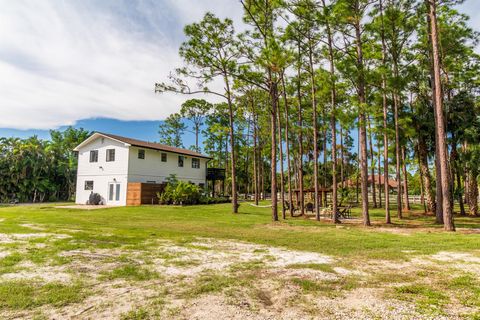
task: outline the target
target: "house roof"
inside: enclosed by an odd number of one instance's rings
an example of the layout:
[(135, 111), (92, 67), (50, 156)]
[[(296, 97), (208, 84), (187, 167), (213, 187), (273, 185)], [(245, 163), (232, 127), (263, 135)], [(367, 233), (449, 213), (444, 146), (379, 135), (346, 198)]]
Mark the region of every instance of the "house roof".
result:
[(106, 137), (124, 143), (129, 146), (133, 146), (150, 149), (164, 151), (169, 152), (186, 155), (194, 157), (204, 158), (211, 159), (211, 157), (202, 154), (188, 149), (174, 147), (158, 143), (144, 141), (121, 136), (105, 133), (100, 132), (96, 132), (88, 138), (75, 148), (74, 150), (77, 151), (82, 147), (98, 137)]
[[(385, 183), (385, 179), (383, 175), (373, 175), (373, 179), (371, 174), (368, 177), (368, 183), (371, 184), (373, 180), (376, 184), (384, 185)], [(396, 189), (398, 186), (398, 184), (396, 180), (389, 178), (388, 180), (388, 184), (390, 188)], [(355, 186), (357, 182), (357, 181), (350, 179), (345, 181), (348, 186)], [(360, 178), (358, 182), (359, 184), (360, 182)]]

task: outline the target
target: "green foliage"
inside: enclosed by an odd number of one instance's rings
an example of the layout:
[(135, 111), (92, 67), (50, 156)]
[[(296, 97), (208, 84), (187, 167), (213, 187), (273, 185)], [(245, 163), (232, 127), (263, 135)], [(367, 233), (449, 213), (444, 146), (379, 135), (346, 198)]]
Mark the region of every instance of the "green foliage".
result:
[(75, 191), (75, 185), (77, 162), (77, 156), (73, 149), (91, 134), (87, 131), (70, 127), (63, 131), (50, 131), (51, 139), (48, 141), (39, 139), (35, 136), (27, 139), (11, 138), (0, 138), (0, 202), (8, 202), (16, 198), (21, 202), (39, 202), (53, 200), (69, 200), (73, 198)]
[(177, 113), (172, 114), (160, 124), (159, 128), (160, 142), (167, 145), (175, 147), (183, 148), (182, 136), (185, 131), (187, 127), (183, 122), (182, 116)]
[(204, 195), (200, 198), (200, 199), (199, 203), (204, 204), (213, 204), (226, 203), (230, 201), (228, 197), (212, 197)]
[(149, 319), (151, 318), (148, 312), (148, 311), (143, 308), (139, 308), (139, 309), (130, 311), (121, 315), (120, 318), (122, 320), (140, 320)]
[(206, 273), (197, 278), (192, 288), (188, 290), (188, 296), (195, 296), (203, 294), (210, 293), (220, 292), (229, 287), (235, 284), (236, 279), (223, 275), (210, 273)]
[(21, 281), (8, 281), (0, 283), (0, 307), (10, 309), (27, 309), (48, 304), (57, 307), (65, 306), (65, 305), (81, 301), (85, 296), (85, 290), (80, 283), (77, 283), (69, 285), (58, 283), (49, 283), (41, 285), (33, 282)]
[(108, 279), (120, 279), (118, 278), (137, 281), (144, 281), (158, 278), (159, 277), (158, 273), (149, 270), (139, 265), (128, 264), (130, 265), (125, 265), (114, 269), (109, 273), (104, 276)]
[(395, 292), (397, 293), (397, 297), (404, 300), (409, 301), (415, 302), (418, 309), (424, 312), (433, 313), (437, 313), (441, 312), (441, 307), (449, 302), (449, 297), (440, 291), (429, 287), (429, 286), (418, 284), (412, 284), (410, 285), (406, 285), (395, 288)]
[(161, 204), (188, 205), (199, 204), (201, 196), (201, 191), (200, 187), (194, 184), (182, 181), (178, 181), (174, 175), (171, 175), (167, 180), (167, 184), (163, 192), (158, 194), (159, 199)]

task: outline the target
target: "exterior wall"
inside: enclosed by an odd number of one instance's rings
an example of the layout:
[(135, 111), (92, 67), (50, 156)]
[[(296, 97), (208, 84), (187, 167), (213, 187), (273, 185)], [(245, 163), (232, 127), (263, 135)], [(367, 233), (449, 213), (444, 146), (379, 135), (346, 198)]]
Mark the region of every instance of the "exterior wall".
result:
[[(172, 174), (176, 175), (177, 179), (198, 184), (206, 184), (206, 175), (207, 159), (203, 158), (200, 158), (200, 168), (192, 168), (192, 156), (184, 156), (184, 167), (178, 167), (178, 158), (179, 154), (160, 151), (156, 150), (140, 148), (135, 146), (130, 146), (128, 166), (129, 164), (128, 175), (128, 182), (150, 182), (161, 183)], [(145, 159), (138, 159), (138, 150), (145, 150)], [(161, 153), (167, 153), (167, 162), (161, 162)]]
[[(78, 164), (76, 202), (78, 204), (86, 204), (88, 200), (91, 190), (85, 190), (85, 181), (94, 181), (93, 192), (101, 195), (106, 205), (126, 205), (126, 201), (128, 174), (129, 146), (125, 144), (112, 139), (99, 137), (80, 149), (78, 159)], [(108, 193), (109, 183), (116, 183), (120, 184), (120, 201), (108, 201)], [(106, 149), (115, 149), (115, 161), (109, 162), (106, 161)], [(90, 150), (98, 150), (98, 162), (90, 163)]]

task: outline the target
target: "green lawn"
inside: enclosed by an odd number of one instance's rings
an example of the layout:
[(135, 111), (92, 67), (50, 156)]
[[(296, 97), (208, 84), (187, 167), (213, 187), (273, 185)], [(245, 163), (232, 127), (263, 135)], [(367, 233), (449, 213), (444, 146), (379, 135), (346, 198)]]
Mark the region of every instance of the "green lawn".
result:
[[(151, 206), (106, 208), (94, 210), (55, 208), (53, 204), (1, 207), (0, 212), (0, 310), (0, 317), (23, 317), (25, 311), (31, 317), (50, 318), (66, 313), (71, 317), (83, 312), (108, 314), (119, 311), (111, 309), (119, 298), (117, 290), (132, 292), (130, 299), (122, 302), (132, 304), (132, 310), (117, 316), (122, 319), (175, 318), (188, 314), (191, 301), (220, 294), (240, 312), (252, 312), (244, 315), (248, 318), (266, 306), (271, 310), (282, 310), (283, 303), (292, 303), (298, 310), (298, 317), (311, 316), (327, 318), (339, 311), (326, 306), (312, 306), (310, 300), (332, 301), (331, 307), (348, 305), (349, 294), (370, 295), (386, 308), (366, 313), (365, 318), (388, 318), (400, 311), (387, 308), (393, 303), (413, 306), (415, 314), (405, 318), (423, 315), (461, 316), (467, 319), (478, 319), (480, 306), (480, 232), (480, 218), (456, 217), (458, 232), (449, 234), (433, 222), (434, 218), (422, 215), (418, 207), (390, 226), (383, 224), (383, 209), (371, 209), (373, 227), (366, 228), (356, 219), (336, 226), (328, 222), (302, 218), (290, 218), (277, 222), (271, 222), (271, 208), (261, 208), (242, 203), (238, 214), (232, 214), (230, 204), (181, 207), (171, 206)], [(292, 261), (272, 269), (270, 263), (286, 252), (318, 253), (332, 260)], [(106, 297), (110, 296), (111, 300), (94, 306), (84, 305), (90, 296)], [(296, 292), (290, 300), (279, 302), (272, 298), (286, 293), (282, 290)], [(223, 263), (224, 256), (228, 262), (220, 271), (215, 269), (215, 263)], [(236, 252), (248, 255), (248, 260), (235, 260)], [(163, 273), (173, 268), (181, 273), (168, 276)], [(435, 260), (432, 256), (439, 253), (448, 260)], [(241, 240), (245, 247), (230, 247)], [(360, 217), (359, 208), (354, 208), (353, 216)], [(153, 290), (154, 296), (147, 295), (146, 289)], [(360, 290), (379, 290), (380, 294)], [(271, 246), (284, 251), (270, 251)], [(197, 308), (208, 303), (194, 303)], [(42, 277), (30, 278), (30, 273)], [(202, 253), (211, 258), (202, 259)], [(194, 273), (200, 266), (203, 271)]]
[[(60, 229), (75, 229), (82, 232), (70, 232), (73, 237), (78, 239), (81, 246), (94, 245), (117, 246), (127, 244), (140, 244), (147, 240), (160, 238), (185, 241), (195, 237), (208, 237), (239, 240), (284, 247), (298, 250), (313, 251), (341, 257), (351, 257), (401, 259), (406, 257), (413, 252), (417, 254), (431, 254), (440, 251), (468, 251), (480, 249), (480, 233), (466, 234), (463, 229), (456, 233), (447, 233), (433, 223), (433, 217), (424, 217), (416, 213), (406, 214), (403, 220), (393, 219), (393, 226), (383, 226), (383, 209), (371, 209), (373, 228), (365, 228), (358, 224), (344, 224), (336, 226), (324, 221), (320, 223), (305, 218), (288, 218), (284, 221), (271, 222), (270, 208), (257, 208), (243, 202), (238, 214), (230, 214), (230, 204), (179, 207), (181, 206), (156, 206), (124, 207), (95, 210), (57, 209), (50, 205), (21, 206), (0, 208), (0, 218), (6, 219), (0, 225), (0, 233), (29, 233), (33, 230), (19, 225), (26, 224), (42, 225), (47, 231), (55, 233)], [(457, 227), (480, 230), (480, 218), (465, 218), (456, 218)], [(355, 208), (354, 215), (359, 216), (359, 209)], [(390, 228), (401, 233), (390, 232)], [(408, 232), (408, 236), (402, 232)]]

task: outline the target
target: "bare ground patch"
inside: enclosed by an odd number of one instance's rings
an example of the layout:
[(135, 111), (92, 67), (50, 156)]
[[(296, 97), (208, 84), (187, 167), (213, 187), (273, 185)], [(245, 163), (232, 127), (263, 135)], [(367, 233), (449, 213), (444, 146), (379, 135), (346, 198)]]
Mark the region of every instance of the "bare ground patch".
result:
[[(60, 265), (38, 265), (25, 261), (18, 265), (19, 269), (2, 275), (0, 282), (14, 281), (71, 282), (80, 281), (89, 295), (81, 301), (62, 305), (46, 304), (22, 310), (7, 306), (0, 308), (0, 318), (28, 318), (40, 314), (49, 319), (130, 319), (216, 319), (414, 319), (458, 319), (478, 311), (478, 305), (470, 304), (476, 297), (474, 291), (469, 302), (451, 298), (443, 304), (442, 290), (452, 295), (468, 288), (463, 284), (470, 278), (460, 279), (466, 265), (471, 274), (480, 274), (480, 258), (474, 254), (442, 252), (431, 256), (415, 256), (406, 261), (372, 260), (353, 262), (320, 254), (234, 241), (197, 238), (194, 242), (178, 243), (171, 241), (158, 241), (146, 243), (144, 249), (133, 249), (127, 246), (112, 249), (64, 250), (59, 255), (68, 260)], [(18, 235), (2, 235), (12, 243), (25, 244), (26, 240), (38, 237), (63, 237), (55, 234), (38, 233)], [(4, 250), (4, 257), (8, 257), (10, 251)]]

